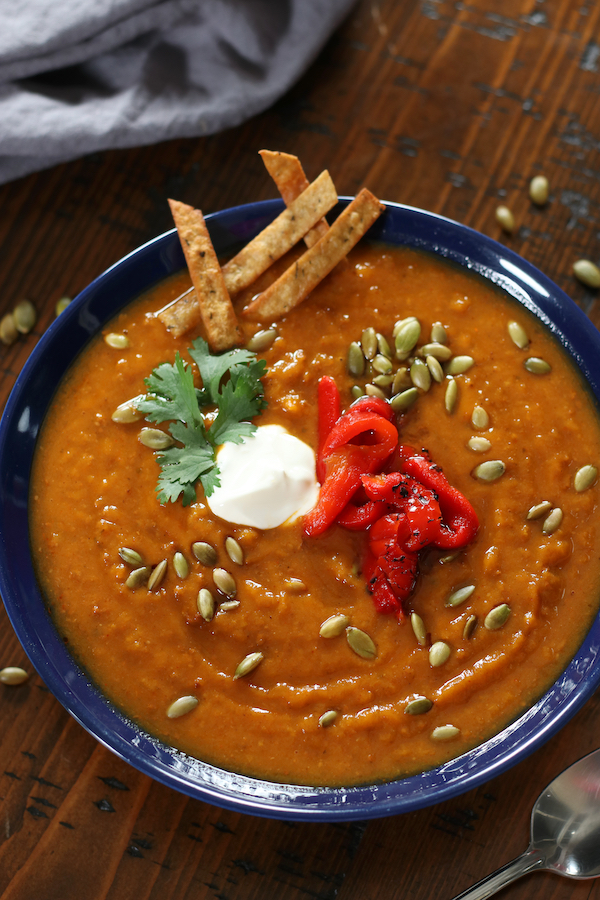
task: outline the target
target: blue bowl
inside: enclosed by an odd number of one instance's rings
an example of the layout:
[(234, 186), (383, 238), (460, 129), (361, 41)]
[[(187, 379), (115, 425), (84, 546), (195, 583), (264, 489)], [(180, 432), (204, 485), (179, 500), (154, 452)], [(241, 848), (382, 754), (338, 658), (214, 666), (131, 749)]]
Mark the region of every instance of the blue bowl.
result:
[[(103, 273), (79, 295), (43, 335), (16, 382), (0, 424), (0, 592), (16, 634), (43, 681), (77, 721), (111, 751), (156, 780), (205, 802), (254, 814), (285, 819), (324, 821), (363, 819), (406, 812), (456, 796), (498, 775), (531, 753), (560, 729), (594, 692), (600, 680), (600, 616), (594, 622), (576, 657), (542, 698), (503, 731), (471, 751), (432, 770), (397, 781), (343, 789), (303, 787), (277, 784), (235, 774), (206, 764), (169, 747), (139, 729), (99, 692), (69, 655), (50, 618), (36, 580), (30, 552), (28, 521), (28, 489), (36, 438), (55, 391), (70, 364), (94, 334), (130, 300), (185, 265), (176, 231), (170, 231), (139, 248)], [(371, 238), (430, 251), (475, 272), (499, 286), (544, 322), (579, 366), (596, 400), (600, 400), (600, 335), (572, 301), (537, 269), (503, 246), (477, 232), (442, 217), (405, 206), (387, 204), (387, 211), (368, 234)], [(225, 254), (255, 235), (283, 209), (281, 201), (268, 201), (226, 210), (206, 218), (218, 254)]]

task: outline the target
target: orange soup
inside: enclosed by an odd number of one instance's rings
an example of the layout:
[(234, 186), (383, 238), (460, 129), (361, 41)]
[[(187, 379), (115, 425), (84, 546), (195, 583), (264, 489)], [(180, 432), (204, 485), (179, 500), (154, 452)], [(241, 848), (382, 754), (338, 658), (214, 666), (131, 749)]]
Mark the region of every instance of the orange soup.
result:
[[(431, 256), (411, 250), (364, 243), (303, 304), (277, 323), (277, 337), (264, 351), (266, 408), (256, 422), (280, 425), (313, 448), (317, 447), (317, 386), (324, 374), (336, 379), (345, 409), (368, 384), (387, 395), (407, 389), (406, 360), (398, 360), (380, 337), (377, 353), (392, 365), (365, 362), (363, 375), (348, 372), (348, 349), (370, 326), (394, 348), (394, 323), (414, 315), (422, 328), (411, 358), (434, 337), (441, 366), (430, 365), (430, 385), (416, 387), (416, 403), (394, 415), (402, 443), (426, 449), (451, 483), (469, 499), (480, 519), (477, 537), (459, 553), (425, 549), (406, 620), (377, 612), (362, 573), (366, 535), (334, 525), (318, 538), (306, 538), (301, 519), (267, 530), (231, 524), (213, 515), (200, 488), (193, 504), (157, 502), (157, 455), (137, 439), (146, 422), (116, 423), (111, 416), (120, 404), (145, 392), (144, 380), (158, 364), (186, 355), (192, 339), (172, 337), (154, 314), (189, 286), (187, 273), (175, 276), (126, 308), (105, 331), (127, 336), (127, 348), (110, 346), (101, 334), (81, 356), (60, 389), (40, 437), (31, 487), (31, 540), (39, 577), (56, 623), (76, 658), (110, 699), (143, 728), (173, 746), (220, 767), (274, 781), (314, 785), (351, 785), (412, 774), (452, 758), (495, 734), (540, 696), (574, 655), (598, 607), (599, 562), (598, 499), (594, 468), (600, 459), (600, 435), (596, 410), (570, 360), (536, 319), (482, 279)], [(357, 655), (348, 640), (348, 628), (361, 630), (375, 645), (373, 658)], [(216, 568), (231, 574), (236, 588), (225, 592), (214, 582)], [(453, 375), (445, 356), (470, 358), (473, 364)], [(330, 636), (320, 634), (324, 621), (341, 615), (342, 629)], [(202, 590), (215, 598), (214, 615), (198, 605)], [(260, 653), (260, 664), (239, 675), (239, 662)], [(164, 576), (149, 587), (146, 575), (166, 560)], [(272, 323), (246, 325), (246, 339)], [(145, 568), (146, 576), (135, 586), (134, 569)]]

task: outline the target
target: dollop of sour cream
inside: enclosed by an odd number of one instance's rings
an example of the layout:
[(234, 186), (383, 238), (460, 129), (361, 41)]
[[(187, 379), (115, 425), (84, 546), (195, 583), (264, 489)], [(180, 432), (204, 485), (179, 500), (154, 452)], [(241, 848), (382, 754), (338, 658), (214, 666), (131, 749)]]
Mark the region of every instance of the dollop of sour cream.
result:
[(213, 514), (231, 523), (263, 529), (271, 529), (307, 513), (317, 502), (319, 489), (315, 469), (315, 457), (313, 449), (278, 425), (258, 426), (255, 433), (240, 444), (226, 442), (217, 453), (221, 484), (206, 500)]

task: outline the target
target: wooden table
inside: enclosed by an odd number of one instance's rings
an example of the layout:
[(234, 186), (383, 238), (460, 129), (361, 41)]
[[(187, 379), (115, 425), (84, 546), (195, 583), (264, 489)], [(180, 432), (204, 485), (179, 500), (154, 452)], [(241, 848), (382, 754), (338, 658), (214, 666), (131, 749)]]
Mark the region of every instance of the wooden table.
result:
[[(268, 111), (240, 127), (206, 139), (174, 141), (147, 148), (101, 153), (0, 187), (0, 314), (26, 296), (36, 304), (40, 317), (33, 334), (2, 350), (2, 402), (63, 293), (72, 297), (106, 267), (143, 242), (172, 226), (165, 198), (172, 195), (208, 211), (275, 195), (257, 153), (262, 146), (298, 153), (311, 176), (328, 166), (340, 193), (353, 194), (364, 184), (383, 198), (431, 209), (485, 232), (528, 258), (564, 288), (598, 325), (597, 295), (574, 280), (570, 265), (580, 256), (598, 261), (600, 177), (600, 6), (588, 0), (476, 0), (464, 4), (441, 0), (362, 0), (295, 88)], [(0, 900), (179, 900), (248, 898), (370, 900), (449, 898), (525, 849), (528, 841), (529, 811), (539, 791), (565, 766), (600, 744), (600, 702), (594, 697), (563, 731), (518, 767), (458, 799), (408, 815), (354, 824), (292, 824), (253, 818), (193, 801), (153, 782), (106, 751), (74, 723), (34, 673), (26, 686), (0, 688)], [(504, 890), (504, 898), (600, 898), (600, 883), (576, 882), (539, 872)], [(2, 613), (0, 666), (29, 664)], [(543, 172), (552, 184), (550, 202), (541, 210), (530, 203), (527, 190), (530, 177)], [(519, 229), (509, 238), (496, 225), (493, 211), (503, 201), (513, 210)]]

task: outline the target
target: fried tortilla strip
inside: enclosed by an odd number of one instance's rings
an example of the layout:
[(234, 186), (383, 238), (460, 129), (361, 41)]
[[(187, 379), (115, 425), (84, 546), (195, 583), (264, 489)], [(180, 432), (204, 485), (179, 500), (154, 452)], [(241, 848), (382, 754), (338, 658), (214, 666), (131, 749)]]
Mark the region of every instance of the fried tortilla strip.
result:
[[(293, 155), (277, 151), (261, 150), (259, 152), (269, 174), (275, 183), (287, 207), (308, 187), (309, 183), (299, 158)], [(323, 217), (304, 237), (305, 245), (310, 248), (326, 233), (329, 227), (327, 222)]]
[(223, 278), (230, 295), (237, 293), (254, 282), (275, 261), (287, 252), (337, 203), (338, 197), (329, 173), (325, 170), (297, 199), (223, 267)]
[(176, 337), (182, 336), (200, 323), (201, 319), (200, 308), (193, 286), (170, 303), (157, 313), (157, 317), (165, 325), (166, 329)]
[[(196, 300), (205, 329), (208, 343), (212, 351), (220, 351), (229, 349), (242, 341), (242, 336), (232, 304), (222, 276), (222, 272), (209, 235), (201, 211), (178, 201), (168, 200), (177, 229), (196, 294)], [(188, 322), (193, 319), (193, 299), (187, 297), (178, 302), (184, 302), (191, 307), (184, 319)], [(176, 304), (170, 308), (172, 314), (175, 309)]]
[(384, 210), (385, 206), (368, 189), (363, 189), (340, 215), (321, 239), (313, 247), (309, 249), (271, 285), (254, 299), (244, 311), (244, 315), (256, 320), (272, 321), (284, 315), (304, 300), (316, 286), (350, 251)]

